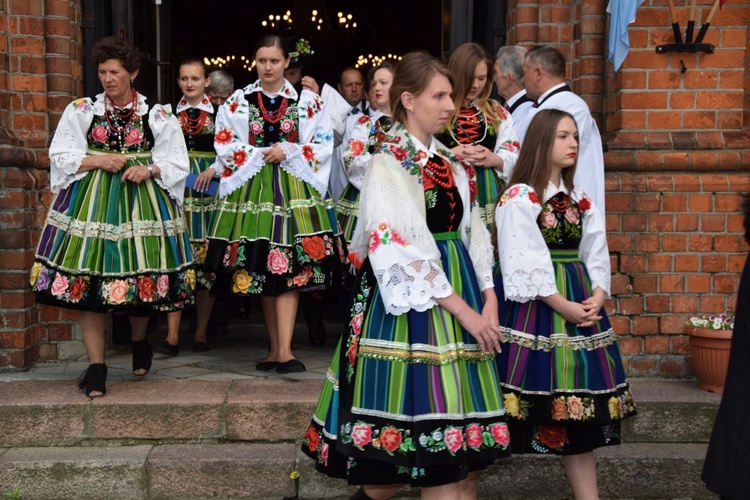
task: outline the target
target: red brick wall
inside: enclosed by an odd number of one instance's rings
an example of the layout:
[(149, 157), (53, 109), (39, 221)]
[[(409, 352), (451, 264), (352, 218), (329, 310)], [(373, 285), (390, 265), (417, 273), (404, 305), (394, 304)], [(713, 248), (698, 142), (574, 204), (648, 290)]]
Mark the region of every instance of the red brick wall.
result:
[[(750, 192), (748, 118), (750, 107), (750, 51), (747, 1), (729, 0), (714, 18), (704, 42), (716, 45), (714, 54), (675, 53), (662, 55), (655, 52), (655, 46), (674, 42), (665, 0), (647, 0), (637, 11), (636, 22), (629, 28), (631, 51), (617, 74), (606, 59), (609, 18), (605, 11), (607, 1), (509, 1), (509, 42), (530, 46), (545, 42), (561, 48), (569, 63), (568, 73), (573, 89), (584, 97), (598, 121), (608, 151), (605, 155), (607, 202), (607, 223), (613, 275), (612, 297), (606, 308), (621, 339), (621, 349), (629, 375), (686, 376), (691, 374), (689, 350), (683, 324), (692, 315), (733, 310), (739, 275), (749, 248), (741, 239), (740, 192)], [(679, 20), (685, 30), (690, 0), (674, 0)], [(714, 0), (699, 0), (698, 19), (705, 19)]]

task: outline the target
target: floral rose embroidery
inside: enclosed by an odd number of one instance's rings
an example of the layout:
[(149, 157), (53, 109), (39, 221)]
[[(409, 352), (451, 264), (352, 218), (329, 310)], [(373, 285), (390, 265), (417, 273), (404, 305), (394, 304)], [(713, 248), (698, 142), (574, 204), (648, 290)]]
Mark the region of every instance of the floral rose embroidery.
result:
[(314, 109), (312, 107), (308, 107), (307, 110), (307, 117), (310, 118), (314, 117), (315, 113)]
[(383, 430), (380, 436), (380, 440), (381, 446), (391, 454), (398, 449), (402, 442), (402, 436), (401, 432), (394, 427), (388, 427)]
[(579, 217), (578, 212), (569, 207), (568, 207), (565, 212), (565, 219), (572, 224), (577, 224), (579, 221)]
[(432, 178), (429, 176), (423, 176), (423, 188), (426, 192), (434, 188), (434, 184)]
[(355, 335), (360, 335), (363, 322), (364, 313), (360, 311), (352, 318), (351, 323), (352, 330), (353, 330)]
[(248, 273), (245, 269), (240, 269), (235, 272), (233, 276), (233, 292), (246, 294), (251, 282), (251, 280)]
[(246, 162), (248, 157), (247, 152), (243, 149), (237, 149), (233, 154), (232, 160), (234, 164), (238, 167), (243, 166)]
[(350, 149), (355, 156), (358, 156), (364, 153), (364, 145), (362, 141), (358, 140), (352, 140), (349, 145)]
[(298, 139), (299, 135), (299, 133), (297, 130), (293, 130), (288, 136), (288, 142), (296, 143)]
[(306, 144), (307, 145), (304, 145), (302, 149), (303, 157), (304, 157), (306, 161), (310, 161), (314, 159), (314, 152), (311, 146)]
[(588, 197), (583, 197), (578, 203), (578, 207), (581, 212), (587, 212), (591, 207), (591, 201)]
[(311, 451), (315, 451), (318, 447), (320, 443), (320, 436), (313, 426), (310, 426), (307, 431), (306, 435), (306, 439), (308, 443), (308, 449)]
[(552, 420), (562, 420), (566, 419), (567, 415), (567, 408), (563, 397), (559, 397), (552, 400)]
[(167, 275), (161, 275), (157, 280), (157, 293), (160, 297), (164, 297), (167, 295), (169, 288), (169, 280)]
[(96, 127), (92, 130), (91, 135), (94, 141), (101, 143), (107, 143), (107, 129), (101, 125)]
[(466, 441), (468, 446), (475, 449), (479, 449), (483, 442), (482, 427), (476, 424), (470, 424), (466, 429)]
[(354, 443), (357, 448), (362, 449), (372, 441), (372, 431), (371, 426), (364, 423), (359, 423), (353, 426), (351, 436)]
[(504, 399), (504, 406), (508, 414), (513, 417), (517, 417), (519, 414), (519, 401), (517, 397), (514, 393), (508, 393), (503, 395)]
[(112, 302), (116, 304), (120, 304), (124, 302), (126, 298), (129, 289), (128, 284), (126, 280), (114, 280), (109, 286), (109, 294)]
[(320, 454), (320, 458), (324, 465), (326, 466), (328, 465), (329, 445), (326, 443), (324, 443), (321, 448)]
[(520, 188), (516, 185), (509, 190), (508, 190), (507, 194), (508, 198), (512, 198), (516, 197), (519, 194)]
[(292, 121), (288, 119), (284, 119), (286, 120), (283, 120), (280, 126), (280, 130), (284, 133), (288, 133), (292, 130), (294, 125)]
[(71, 301), (75, 302), (79, 301), (82, 297), (87, 288), (86, 282), (82, 276), (78, 276), (70, 286), (69, 295)]
[(295, 276), (294, 275), (293, 281), (296, 286), (300, 287), (306, 285), (310, 278), (313, 274), (311, 266), (307, 265), (303, 267), (301, 272)]
[(152, 300), (156, 293), (156, 285), (151, 277), (147, 276), (143, 276), (138, 279), (137, 283), (137, 287), (141, 300), (148, 301)]
[(610, 417), (614, 420), (619, 418), (620, 416), (619, 399), (613, 396), (608, 401), (608, 406)]
[(131, 146), (136, 145), (140, 143), (143, 137), (143, 135), (141, 131), (137, 129), (131, 129), (126, 136), (125, 141), (126, 146)]
[(239, 106), (239, 102), (237, 101), (235, 101), (228, 105), (228, 107), (229, 111), (233, 114), (235, 113)]
[(30, 280), (30, 284), (33, 286), (35, 283), (41, 272), (42, 268), (42, 267), (41, 263), (37, 262), (35, 262), (32, 267), (31, 269)]
[(370, 119), (370, 117), (368, 115), (364, 114), (357, 119), (357, 123), (362, 124), (363, 124), (367, 123)]
[(557, 226), (557, 220), (555, 216), (552, 212), (543, 212), (541, 216), (541, 220), (542, 224), (545, 228), (553, 228)]
[(583, 416), (584, 410), (583, 405), (581, 399), (575, 396), (570, 396), (568, 400), (568, 411), (570, 414), (571, 419), (577, 420), (581, 420)]
[(312, 236), (310, 237), (306, 237), (302, 240), (301, 244), (303, 249), (308, 255), (311, 260), (322, 260), (325, 256), (325, 244), (320, 236)]
[(408, 157), (406, 150), (399, 148), (395, 146), (391, 146), (390, 149), (397, 161), (402, 161)]
[(188, 269), (185, 276), (185, 280), (188, 286), (191, 290), (195, 288), (196, 281), (196, 277), (195, 272), (193, 269)]
[(232, 139), (232, 134), (231, 129), (220, 129), (215, 135), (214, 140), (216, 144), (225, 145), (230, 143)]
[(561, 449), (566, 442), (566, 429), (563, 427), (541, 426), (539, 428), (539, 441), (551, 449)]
[(460, 429), (455, 427), (449, 427), (445, 432), (445, 443), (450, 452), (454, 453), (463, 447), (463, 435)]
[(52, 294), (58, 297), (62, 297), (66, 291), (68, 287), (68, 279), (61, 274), (57, 273), (54, 280), (52, 284), (51, 291)]
[(470, 199), (470, 203), (474, 203), (476, 199), (477, 190), (478, 190), (476, 181), (472, 179), (472, 180), (469, 181)]
[(358, 338), (355, 338), (348, 348), (347, 353), (347, 358), (351, 366), (355, 366), (357, 354), (358, 348)]
[(539, 204), (539, 199), (536, 193), (532, 191), (528, 194), (530, 201), (535, 204)]
[(43, 268), (40, 273), (38, 277), (36, 282), (36, 286), (38, 290), (45, 290), (49, 287), (50, 283), (49, 275), (49, 271), (47, 268)]
[(289, 261), (285, 254), (278, 248), (274, 248), (274, 249), (270, 251), (267, 260), (267, 264), (269, 268), (273, 274), (283, 274), (287, 272)]
[(255, 121), (250, 124), (250, 129), (253, 135), (259, 135), (263, 133), (263, 127), (260, 122)]
[(493, 437), (498, 444), (504, 448), (507, 447), (510, 441), (509, 430), (506, 424), (496, 424), (491, 427), (490, 430)]

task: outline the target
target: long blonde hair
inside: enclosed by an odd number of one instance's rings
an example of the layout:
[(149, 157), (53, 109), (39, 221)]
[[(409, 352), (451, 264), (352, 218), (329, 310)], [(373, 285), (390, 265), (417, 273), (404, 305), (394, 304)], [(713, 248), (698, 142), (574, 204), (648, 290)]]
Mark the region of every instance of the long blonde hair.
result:
[(459, 46), (451, 55), (448, 66), (455, 79), (452, 98), (455, 106), (455, 110), (450, 117), (447, 126), (450, 130), (454, 128), (461, 108), (472, 84), (477, 66), (481, 63), (485, 63), (487, 70), (487, 80), (484, 87), (476, 99), (476, 107), (486, 116), (487, 124), (497, 129), (499, 125), (499, 117), (489, 99), (492, 88), (492, 77), (494, 69), (494, 63), (485, 49), (476, 43), (466, 43)]
[[(567, 116), (575, 123), (575, 118), (568, 112), (556, 109), (544, 109), (536, 114), (530, 124), (526, 134), (527, 139), (524, 143), (513, 171), (508, 186), (519, 184), (526, 184), (532, 187), (541, 198), (544, 194), (550, 176), (552, 152), (559, 122)], [(569, 168), (563, 169), (562, 178), (566, 187), (571, 192), (574, 188), (573, 180), (577, 165), (577, 157), (575, 163)]]

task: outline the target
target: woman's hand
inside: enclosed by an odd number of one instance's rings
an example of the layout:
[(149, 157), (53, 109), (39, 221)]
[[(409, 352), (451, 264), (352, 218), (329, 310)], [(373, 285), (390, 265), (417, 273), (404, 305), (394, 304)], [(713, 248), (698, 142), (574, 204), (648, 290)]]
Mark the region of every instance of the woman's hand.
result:
[[(491, 324), (500, 326), (499, 323), (499, 307), (497, 297), (494, 291), (494, 288), (487, 288), (482, 293), (484, 299), (484, 303), (482, 311), (482, 316), (486, 318)], [(505, 340), (501, 330), (499, 337), (499, 342), (504, 342)]]
[[(128, 168), (123, 174), (121, 178), (122, 182), (129, 181), (139, 184), (153, 176), (148, 170), (148, 165), (140, 165)], [(158, 167), (155, 165), (151, 165), (154, 171), (154, 176), (156, 175)]]
[(605, 292), (600, 287), (596, 287), (592, 296), (588, 298), (582, 302), (583, 307), (587, 310), (588, 317), (593, 319), (594, 318), (599, 318), (593, 321), (597, 321), (603, 317), (599, 313), (604, 304), (605, 296)]
[(87, 156), (82, 162), (82, 166), (90, 161), (95, 163), (99, 168), (108, 172), (115, 173), (119, 172), (125, 165), (127, 160), (125, 156), (118, 154), (111, 154), (107, 154), (96, 156)]
[(503, 160), (496, 154), (484, 146), (480, 145), (464, 145), (453, 148), (454, 153), (470, 164), (478, 168), (487, 167), (502, 169), (503, 165)]
[(197, 177), (193, 189), (200, 192), (207, 192), (211, 182), (213, 179), (215, 174), (215, 170), (213, 167), (209, 167)]
[(264, 161), (270, 163), (279, 163), (286, 159), (286, 155), (278, 143), (276, 143), (268, 149), (262, 152)]
[[(502, 337), (501, 331), (496, 319), (490, 320), (475, 311), (459, 296), (454, 292), (450, 296), (443, 298), (436, 298), (435, 301), (453, 315), (459, 322), (476, 340), (483, 352), (488, 354), (492, 352), (501, 352), (499, 341)], [(497, 312), (495, 312), (493, 317), (497, 318)], [(494, 293), (493, 289), (489, 291)], [(488, 315), (492, 314), (488, 311)]]
[(539, 298), (564, 317), (566, 321), (573, 323), (580, 327), (590, 327), (603, 318), (598, 314), (599, 308), (592, 312), (593, 305), (586, 306), (582, 303), (573, 302), (564, 298), (559, 293), (546, 297)]

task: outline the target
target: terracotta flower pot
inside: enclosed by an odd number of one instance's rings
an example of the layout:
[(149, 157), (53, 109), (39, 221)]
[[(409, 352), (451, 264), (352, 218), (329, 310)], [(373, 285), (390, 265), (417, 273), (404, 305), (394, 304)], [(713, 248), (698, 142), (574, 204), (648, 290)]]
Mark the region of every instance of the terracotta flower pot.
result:
[(689, 343), (691, 347), (693, 364), (698, 380), (701, 389), (719, 394), (723, 393), (729, 359), (732, 334), (733, 330), (715, 330), (699, 328), (687, 324), (686, 332), (689, 336)]

